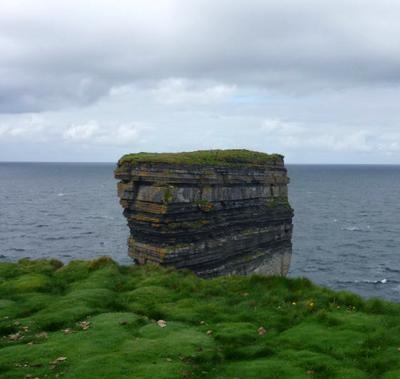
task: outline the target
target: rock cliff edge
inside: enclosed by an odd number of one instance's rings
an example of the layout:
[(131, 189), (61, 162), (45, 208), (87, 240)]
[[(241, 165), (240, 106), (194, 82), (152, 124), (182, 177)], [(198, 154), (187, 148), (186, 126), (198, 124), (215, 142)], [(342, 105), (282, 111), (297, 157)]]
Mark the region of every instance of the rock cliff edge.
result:
[(271, 155), (245, 150), (210, 150), (185, 153), (142, 153), (125, 155), (121, 158), (115, 171), (115, 177), (120, 180), (118, 184), (118, 194), (130, 231), (128, 254), (140, 264), (148, 262), (190, 269), (202, 277), (211, 277), (219, 275), (258, 273), (269, 275), (287, 275), (292, 252), (292, 223), (293, 211), (289, 204), (287, 187), (288, 179), (282, 156), (275, 154)]

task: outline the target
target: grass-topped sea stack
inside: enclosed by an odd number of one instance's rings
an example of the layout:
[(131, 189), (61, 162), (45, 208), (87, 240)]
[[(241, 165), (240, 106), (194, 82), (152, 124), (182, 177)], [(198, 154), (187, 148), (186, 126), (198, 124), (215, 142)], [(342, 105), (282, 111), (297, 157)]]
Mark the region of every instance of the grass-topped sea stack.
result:
[(182, 268), (188, 268), (203, 277), (232, 274), (244, 274), (255, 272), (265, 274), (286, 275), (289, 267), (292, 248), (291, 244), (293, 211), (288, 202), (287, 189), (288, 179), (282, 156), (244, 150), (212, 150), (180, 153), (142, 153), (125, 155), (121, 158), (115, 171), (115, 177), (120, 180), (118, 184), (118, 195), (130, 228), (129, 253), (139, 264), (150, 262)]

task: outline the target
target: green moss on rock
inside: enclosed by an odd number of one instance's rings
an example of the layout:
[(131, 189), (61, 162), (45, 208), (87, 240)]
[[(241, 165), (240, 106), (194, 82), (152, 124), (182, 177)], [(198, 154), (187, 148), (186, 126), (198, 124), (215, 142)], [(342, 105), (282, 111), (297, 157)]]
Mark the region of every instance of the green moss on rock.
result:
[(172, 201), (173, 197), (173, 186), (169, 186), (165, 189), (164, 193), (164, 197), (163, 200), (165, 204), (169, 204)]
[(134, 164), (158, 164), (181, 165), (219, 166), (244, 166), (242, 165), (258, 166), (270, 163), (281, 162), (284, 156), (277, 154), (270, 154), (242, 149), (231, 149), (229, 150), (202, 150), (190, 152), (172, 153), (153, 153), (143, 152), (124, 155), (117, 164), (122, 165), (126, 163)]
[(214, 204), (211, 202), (205, 199), (200, 199), (202, 200), (198, 200), (196, 203), (199, 209), (203, 211), (204, 212), (208, 212), (210, 211), (214, 208)]
[(267, 206), (270, 208), (282, 207), (284, 208), (291, 209), (288, 199), (286, 196), (280, 196), (276, 197), (272, 197), (267, 200)]

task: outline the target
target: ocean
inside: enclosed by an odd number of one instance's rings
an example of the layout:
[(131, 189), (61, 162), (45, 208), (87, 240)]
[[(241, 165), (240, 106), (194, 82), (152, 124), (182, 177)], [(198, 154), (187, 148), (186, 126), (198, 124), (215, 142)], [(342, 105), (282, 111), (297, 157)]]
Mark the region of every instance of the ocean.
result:
[[(292, 263), (289, 276), (294, 277), (304, 276), (319, 284), (335, 289), (353, 291), (365, 297), (379, 297), (400, 302), (400, 166), (344, 165), (287, 165), (291, 181), (289, 185), (289, 199), (295, 211)], [(90, 259), (102, 255), (108, 255), (124, 265), (133, 262), (127, 256), (127, 245), (128, 230), (116, 193), (116, 181), (113, 177), (114, 164), (64, 163), (0, 163), (0, 261), (15, 261), (22, 258), (55, 258), (67, 262), (74, 259)]]

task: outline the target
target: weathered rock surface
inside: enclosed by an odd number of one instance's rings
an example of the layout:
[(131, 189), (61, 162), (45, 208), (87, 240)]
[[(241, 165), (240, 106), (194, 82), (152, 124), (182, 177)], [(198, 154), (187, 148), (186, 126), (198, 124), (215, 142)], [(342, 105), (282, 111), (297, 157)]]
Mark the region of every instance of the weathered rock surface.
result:
[(293, 211), (288, 202), (287, 191), (288, 179), (282, 156), (259, 153), (242, 150), (215, 150), (176, 154), (133, 154), (122, 157), (115, 171), (115, 177), (120, 180), (118, 184), (118, 195), (130, 228), (129, 253), (139, 264), (150, 262), (182, 268), (188, 268), (203, 277), (232, 274), (245, 274), (253, 272), (265, 274), (287, 275), (292, 251), (291, 239)]

